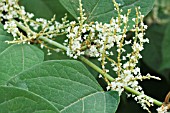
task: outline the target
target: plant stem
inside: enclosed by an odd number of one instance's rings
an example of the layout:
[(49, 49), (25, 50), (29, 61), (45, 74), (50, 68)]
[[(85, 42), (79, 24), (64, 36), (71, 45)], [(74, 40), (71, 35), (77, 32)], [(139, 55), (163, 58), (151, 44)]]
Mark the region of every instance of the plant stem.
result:
[(113, 81), (115, 79), (101, 69), (93, 63), (84, 57), (82, 56), (81, 56), (79, 57), (78, 58), (89, 66), (91, 67), (96, 71), (103, 75), (103, 76), (111, 81)]
[[(79, 58), (79, 59), (88, 65), (96, 71), (103, 75), (104, 77), (111, 81), (115, 80), (114, 79), (113, 77), (105, 72), (97, 66), (87, 59), (85, 57), (81, 56), (77, 58)], [(63, 46), (63, 45), (48, 38), (41, 36), (40, 35), (39, 39), (44, 41), (48, 43), (61, 49), (66, 51), (67, 49), (67, 47)], [(129, 87), (125, 86), (124, 88), (126, 91), (138, 96), (138, 95), (142, 95), (141, 93)], [(145, 95), (147, 98), (152, 99), (154, 104), (160, 106), (163, 104), (163, 103), (146, 95)], [(26, 30), (29, 30), (24, 26), (20, 24), (16, 21), (16, 23), (18, 27), (26, 32), (30, 32)], [(32, 31), (32, 33), (36, 33), (34, 32)]]
[(52, 40), (48, 38), (46, 38), (42, 36), (40, 36), (39, 39), (49, 43), (50, 44), (55, 46), (61, 49), (66, 51), (67, 49), (68, 48), (59, 43)]
[[(139, 92), (129, 87), (125, 86), (124, 88), (126, 91), (138, 96), (140, 95), (144, 95)], [(153, 100), (153, 103), (156, 105), (161, 106), (163, 103), (153, 98), (146, 95), (145, 96), (145, 97), (151, 100)]]

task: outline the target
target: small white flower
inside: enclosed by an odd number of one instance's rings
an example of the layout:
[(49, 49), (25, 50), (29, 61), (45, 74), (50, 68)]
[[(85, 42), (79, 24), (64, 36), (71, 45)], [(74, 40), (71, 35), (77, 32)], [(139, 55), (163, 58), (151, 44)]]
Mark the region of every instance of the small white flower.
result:
[(27, 13), (28, 18), (33, 18), (34, 16), (34, 14), (32, 13)]
[(99, 73), (99, 78), (103, 78), (104, 77), (100, 74)]
[(108, 86), (106, 88), (107, 91), (111, 89), (110, 88), (112, 87)]
[(53, 25), (49, 27), (49, 31), (53, 31), (55, 29), (54, 25)]
[(167, 112), (168, 108), (167, 106), (163, 107), (165, 106), (160, 106), (162, 107), (157, 108), (158, 113), (169, 113)]
[(140, 68), (138, 67), (133, 70), (133, 71), (136, 76), (139, 72), (140, 74)]
[(116, 73), (118, 71), (118, 67), (114, 67), (113, 69)]
[(133, 20), (135, 23), (136, 19), (137, 18), (132, 18), (132, 22)]

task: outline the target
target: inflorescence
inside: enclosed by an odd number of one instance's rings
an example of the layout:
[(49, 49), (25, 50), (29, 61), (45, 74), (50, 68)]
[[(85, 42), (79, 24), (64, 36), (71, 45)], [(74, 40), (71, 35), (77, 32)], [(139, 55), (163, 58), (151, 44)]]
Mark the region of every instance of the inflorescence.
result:
[[(108, 84), (107, 90), (114, 90), (119, 92), (120, 96), (124, 90), (124, 86), (128, 86), (139, 92), (143, 94), (138, 96), (127, 94), (133, 97), (145, 109), (149, 111), (148, 107), (153, 106), (153, 101), (145, 97), (144, 93), (141, 86), (139, 86), (139, 81), (152, 78), (160, 80), (158, 77), (152, 76), (148, 73), (145, 77), (141, 74), (140, 69), (137, 65), (138, 62), (142, 57), (140, 53), (144, 48), (144, 43), (149, 43), (148, 39), (144, 37), (147, 26), (143, 22), (144, 15), (142, 15), (140, 11), (140, 7), (136, 7), (136, 18), (132, 18), (132, 20), (130, 20), (129, 16), (131, 12), (131, 9), (127, 10), (127, 14), (122, 14), (122, 9), (119, 8), (119, 4), (113, 0), (114, 6), (119, 16), (111, 18), (110, 23), (103, 23), (98, 21), (89, 23), (86, 22), (87, 18), (81, 2), (81, 0), (79, 0), (80, 7), (77, 9), (80, 13), (80, 17), (78, 17), (78, 21), (71, 21), (67, 20), (67, 16), (63, 17), (61, 23), (55, 21), (55, 15), (51, 20), (47, 20), (42, 18), (35, 18), (34, 14), (26, 12), (24, 7), (18, 5), (18, 0), (2, 0), (0, 3), (0, 20), (4, 25), (4, 29), (14, 37), (14, 41), (6, 41), (9, 43), (30, 43), (35, 40), (40, 43), (41, 48), (45, 47), (50, 48), (38, 37), (45, 37), (51, 39), (63, 35), (67, 37), (63, 44), (67, 47), (66, 54), (70, 57), (76, 59), (80, 56), (96, 57), (101, 63), (102, 68), (105, 73), (108, 73), (109, 71), (106, 67), (107, 62), (111, 62), (111, 66), (113, 70), (117, 75), (115, 79), (111, 81), (101, 75), (98, 76), (104, 78)], [(134, 33), (134, 36), (131, 38), (127, 38), (127, 34), (129, 31)], [(125, 46), (130, 46), (132, 51), (128, 53)], [(112, 51), (112, 48), (116, 48), (116, 51)], [(134, 26), (131, 27), (132, 21)], [(116, 56), (116, 60), (112, 58)]]

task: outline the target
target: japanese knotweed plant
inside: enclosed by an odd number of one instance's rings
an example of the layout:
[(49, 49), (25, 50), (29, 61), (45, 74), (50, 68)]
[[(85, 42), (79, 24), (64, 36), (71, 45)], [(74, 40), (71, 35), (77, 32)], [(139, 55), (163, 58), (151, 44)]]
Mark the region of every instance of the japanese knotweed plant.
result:
[[(140, 6), (135, 8), (136, 12), (136, 17), (130, 19), (131, 9), (127, 9), (127, 13), (123, 13), (123, 10), (119, 7), (120, 5), (114, 0), (113, 1), (114, 10), (117, 12), (117, 16), (112, 17), (109, 23), (105, 23), (94, 21), (89, 22), (86, 14), (81, 0), (79, 0), (79, 6), (78, 10), (80, 16), (76, 19), (79, 21), (70, 21), (67, 19), (67, 15), (63, 18), (61, 23), (54, 20), (56, 16), (49, 20), (42, 18), (34, 18), (34, 14), (25, 11), (24, 7), (19, 5), (17, 0), (1, 0), (0, 5), (0, 20), (4, 25), (4, 29), (15, 38), (11, 41), (5, 41), (10, 44), (16, 43), (19, 44), (31, 44), (35, 42), (39, 44), (41, 48), (48, 48), (48, 55), (51, 55), (51, 49), (57, 52), (61, 51), (68, 56), (74, 59), (80, 59), (95, 70), (100, 73), (99, 76), (102, 80), (103, 78), (107, 84), (107, 91), (117, 91), (120, 97), (122, 92), (126, 90), (127, 95), (133, 97), (139, 103), (140, 103), (142, 108), (150, 112), (149, 108), (155, 104), (161, 107), (162, 103), (144, 94), (144, 92), (138, 81), (140, 81), (153, 78), (159, 80), (161, 79), (155, 76), (151, 76), (150, 74), (144, 75), (141, 74), (140, 69), (137, 65), (139, 61), (142, 57), (140, 53), (144, 48), (144, 43), (149, 43), (149, 39), (145, 38), (144, 39), (145, 31), (147, 28), (143, 21), (144, 17), (140, 11), (141, 10)], [(87, 59), (84, 57), (96, 57), (101, 64), (101, 69)], [(61, 44), (53, 40), (54, 37), (58, 37), (63, 35), (67, 36), (63, 44)], [(169, 109), (165, 104), (164, 107), (159, 108), (158, 111), (160, 113), (165, 113)], [(112, 69), (117, 76), (113, 78), (114, 75), (108, 75), (109, 69)], [(128, 38), (127, 33), (129, 32), (133, 33), (133, 38)], [(107, 69), (106, 66), (109, 62), (111, 68)], [(130, 47), (130, 51), (126, 53), (127, 49), (126, 46)], [(115, 48), (115, 51), (112, 49)]]

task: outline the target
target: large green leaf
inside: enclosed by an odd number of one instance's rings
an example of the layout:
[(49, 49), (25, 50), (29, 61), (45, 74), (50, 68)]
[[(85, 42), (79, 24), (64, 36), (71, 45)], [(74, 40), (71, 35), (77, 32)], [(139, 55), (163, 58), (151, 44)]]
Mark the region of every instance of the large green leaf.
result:
[(27, 90), (35, 93), (45, 98), (55, 105), (58, 109), (64, 113), (79, 113), (84, 111), (86, 113), (114, 113), (116, 110), (119, 103), (119, 97), (117, 92), (109, 92), (112, 94), (106, 93), (104, 92), (95, 79), (81, 63), (76, 61), (66, 60), (64, 61), (48, 61), (41, 64), (35, 66), (21, 73), (10, 81), (9, 84), (19, 87), (27, 89)]
[[(110, 20), (113, 16), (117, 16), (117, 12), (113, 9), (115, 8), (113, 4), (112, 0), (82, 0), (83, 7), (85, 10), (86, 16), (88, 17), (87, 21), (89, 22), (94, 21), (106, 22), (106, 23), (110, 21)], [(152, 9), (154, 4), (154, 0), (116, 0), (119, 4), (120, 2), (120, 8), (121, 8), (126, 12), (124, 12), (125, 14), (128, 9), (132, 9), (132, 12), (130, 16), (132, 18), (136, 17), (135, 8), (136, 7), (140, 6), (141, 8), (141, 12), (143, 15), (147, 15), (151, 10)], [(79, 17), (79, 11), (77, 10), (79, 7), (79, 0), (59, 0), (62, 4), (75, 18)]]
[[(36, 64), (41, 63), (43, 60), (44, 56), (42, 51), (36, 47), (31, 45), (26, 45), (19, 44), (21, 45), (15, 44), (17, 45), (12, 45), (7, 48), (0, 53), (0, 85), (6, 84), (6, 82), (17, 74), (31, 67)], [(0, 39), (1, 41), (1, 36)]]
[(46, 100), (41, 97), (40, 97), (37, 95), (25, 90), (13, 87), (0, 86), (0, 113), (59, 113), (59, 111), (51, 104)]

